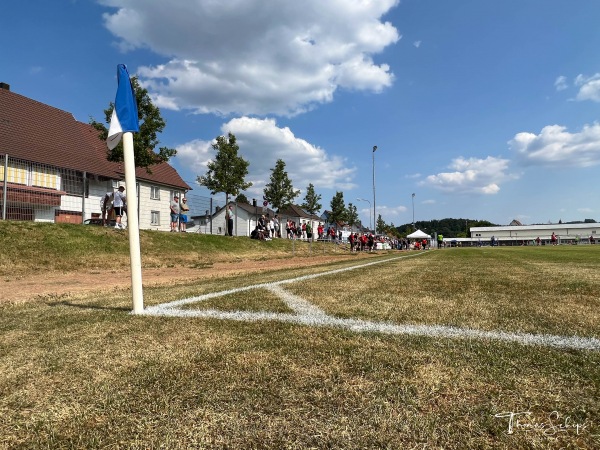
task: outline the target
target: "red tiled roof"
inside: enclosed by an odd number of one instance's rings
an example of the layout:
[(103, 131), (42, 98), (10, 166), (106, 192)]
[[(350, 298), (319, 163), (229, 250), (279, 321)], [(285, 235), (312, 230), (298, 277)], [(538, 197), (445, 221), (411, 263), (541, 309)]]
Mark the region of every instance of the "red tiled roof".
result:
[[(69, 113), (4, 89), (0, 89), (0, 155), (9, 155), (9, 157), (57, 167), (86, 172), (115, 179), (124, 179), (124, 171), (122, 163), (109, 162), (106, 158), (107, 152), (105, 143), (98, 138), (98, 133), (91, 125), (79, 122)], [(151, 175), (143, 168), (136, 168), (137, 179), (168, 185), (185, 190), (192, 189), (167, 162), (151, 166)]]

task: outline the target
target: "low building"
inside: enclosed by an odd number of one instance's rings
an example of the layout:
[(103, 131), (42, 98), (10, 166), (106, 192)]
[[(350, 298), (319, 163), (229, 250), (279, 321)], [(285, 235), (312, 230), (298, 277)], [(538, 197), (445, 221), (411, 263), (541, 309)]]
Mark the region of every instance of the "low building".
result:
[[(249, 237), (251, 233), (257, 225), (259, 218), (263, 215), (270, 218), (275, 216), (275, 212), (269, 208), (260, 206), (254, 206), (244, 203), (229, 202), (229, 206), (231, 206), (234, 220), (232, 236), (244, 236)], [(205, 232), (208, 234), (225, 235), (227, 230), (226, 219), (226, 212), (227, 208), (220, 208), (209, 217), (198, 217), (201, 228), (201, 232)]]
[(557, 237), (557, 242), (569, 244), (578, 242), (583, 243), (589, 242), (591, 236), (595, 242), (600, 234), (600, 223), (574, 223), (572, 224), (552, 224), (530, 225), (518, 225), (483, 227), (474, 227), (470, 228), (470, 239), (466, 240), (463, 239), (463, 245), (484, 244), (490, 244), (492, 237), (500, 245), (530, 245), (536, 243), (538, 237), (541, 244), (550, 244), (553, 232)]
[(279, 210), (278, 214), (280, 221), (283, 225), (283, 229), (282, 236), (285, 237), (285, 224), (289, 219), (297, 225), (295, 226), (310, 225), (312, 232), (315, 239), (317, 238), (317, 230), (319, 223), (322, 223), (319, 217), (306, 211), (300, 206), (291, 204)]

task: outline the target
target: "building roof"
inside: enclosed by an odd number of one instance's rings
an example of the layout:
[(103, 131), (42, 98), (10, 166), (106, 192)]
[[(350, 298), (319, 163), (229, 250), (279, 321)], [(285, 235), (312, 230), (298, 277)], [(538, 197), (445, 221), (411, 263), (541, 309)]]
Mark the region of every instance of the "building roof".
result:
[[(106, 145), (98, 136), (98, 132), (90, 125), (76, 120), (72, 114), (12, 92), (6, 88), (0, 88), (0, 155), (7, 155), (11, 158), (19, 159), (41, 164), (84, 172), (114, 179), (124, 179), (123, 164), (106, 160), (107, 153)], [(175, 188), (188, 190), (192, 189), (167, 162), (150, 166), (151, 174), (147, 173), (146, 168), (136, 168), (137, 179), (169, 185)]]
[[(255, 206), (241, 202), (237, 202), (237, 209), (245, 211), (251, 216), (270, 215), (268, 216), (273, 217), (277, 214), (271, 209), (267, 208), (266, 212), (263, 213), (263, 206)], [(221, 207), (210, 216), (212, 217), (216, 217), (224, 213), (226, 209), (225, 207)], [(232, 206), (236, 209), (236, 202), (230, 200), (228, 206)], [(193, 217), (204, 217), (207, 215), (201, 214)]]
[(309, 213), (299, 206), (297, 205), (291, 204), (279, 210), (278, 214), (286, 216), (303, 218), (316, 220), (320, 220), (319, 217)]

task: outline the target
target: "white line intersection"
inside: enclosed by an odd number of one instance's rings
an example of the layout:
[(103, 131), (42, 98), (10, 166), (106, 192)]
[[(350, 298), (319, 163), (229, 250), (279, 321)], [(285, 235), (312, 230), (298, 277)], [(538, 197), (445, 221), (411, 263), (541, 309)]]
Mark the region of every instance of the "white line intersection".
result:
[[(153, 316), (208, 318), (241, 321), (277, 321), (312, 326), (340, 328), (355, 332), (368, 332), (399, 335), (426, 336), (436, 338), (454, 338), (488, 340), (493, 340), (528, 345), (543, 346), (568, 349), (600, 351), (600, 339), (575, 336), (562, 336), (545, 334), (515, 333), (500, 331), (487, 331), (467, 328), (438, 325), (416, 325), (406, 324), (400, 325), (384, 322), (374, 322), (357, 319), (346, 319), (328, 315), (322, 310), (304, 299), (285, 290), (283, 285), (397, 260), (418, 256), (424, 253), (419, 253), (381, 260), (315, 274), (307, 275), (270, 283), (264, 283), (196, 296), (146, 308), (141, 314)], [(280, 313), (264, 311), (223, 311), (211, 309), (181, 309), (181, 307), (207, 300), (253, 289), (266, 289), (281, 298), (294, 313)]]

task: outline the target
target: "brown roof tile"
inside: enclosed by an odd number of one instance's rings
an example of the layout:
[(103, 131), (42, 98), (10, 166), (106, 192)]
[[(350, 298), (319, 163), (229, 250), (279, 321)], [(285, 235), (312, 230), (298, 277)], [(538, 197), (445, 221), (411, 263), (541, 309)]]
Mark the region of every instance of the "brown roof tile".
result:
[[(106, 159), (107, 151), (105, 142), (98, 138), (98, 133), (91, 125), (76, 121), (72, 114), (28, 98), (5, 89), (0, 89), (0, 155), (8, 155), (13, 158), (79, 171), (117, 179), (125, 177), (122, 163), (111, 162)], [(167, 162), (151, 166), (151, 175), (143, 168), (136, 168), (136, 175), (138, 179), (167, 185), (186, 190), (191, 188)]]

